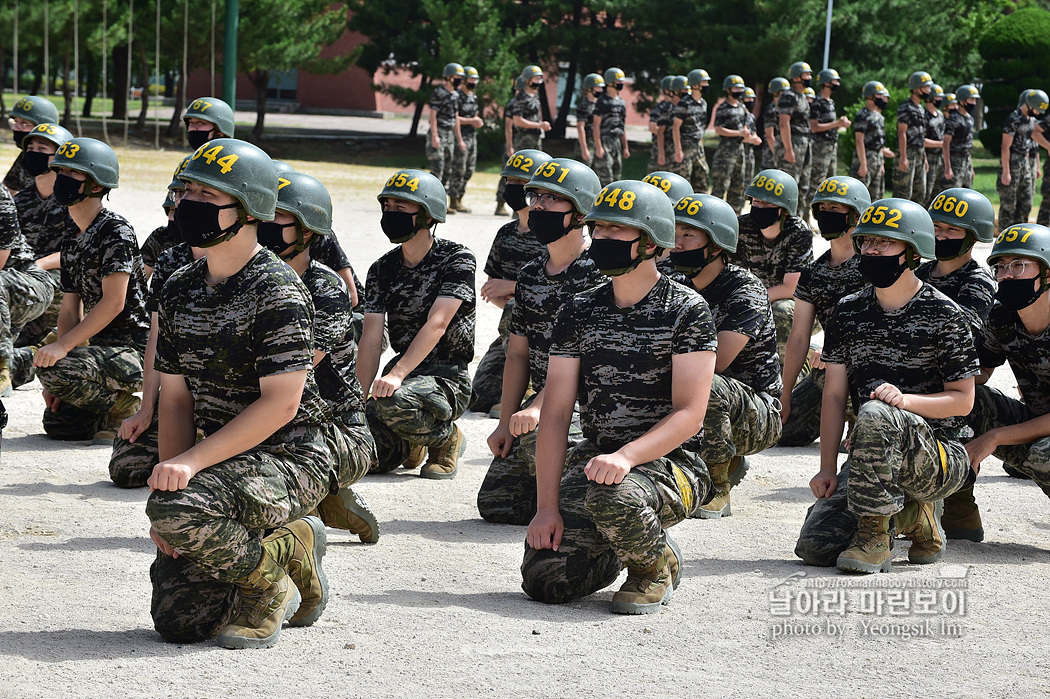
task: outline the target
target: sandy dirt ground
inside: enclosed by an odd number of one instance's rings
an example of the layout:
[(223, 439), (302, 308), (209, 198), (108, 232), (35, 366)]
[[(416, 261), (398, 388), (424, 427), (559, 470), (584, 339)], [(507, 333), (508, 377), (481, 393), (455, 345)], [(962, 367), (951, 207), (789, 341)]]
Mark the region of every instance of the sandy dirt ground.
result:
[[(472, 413), (460, 421), (470, 441), (454, 481), (427, 481), (405, 471), (368, 477), (357, 486), (382, 521), (382, 538), (370, 546), (330, 529), (326, 566), (334, 595), (322, 619), (310, 629), (286, 629), (274, 650), (233, 652), (210, 645), (165, 645), (151, 627), (148, 567), (154, 554), (144, 513), (147, 490), (118, 490), (107, 480), (108, 448), (50, 441), (42, 435), (40, 386), (32, 384), (5, 401), (12, 418), (3, 435), (0, 495), (0, 697), (215, 696), (434, 697), (493, 696), (811, 696), (1031, 696), (1048, 690), (1045, 587), (1050, 565), (1050, 502), (1033, 483), (1006, 478), (997, 459), (985, 463), (977, 490), (986, 528), (985, 543), (951, 542), (942, 564), (909, 565), (906, 542), (898, 543), (891, 574), (846, 579), (834, 570), (806, 567), (791, 553), (811, 497), (807, 483), (818, 468), (818, 448), (772, 449), (752, 459), (751, 473), (733, 492), (733, 517), (721, 521), (687, 520), (673, 530), (684, 552), (683, 579), (672, 603), (654, 616), (624, 617), (608, 613), (613, 588), (560, 607), (530, 601), (519, 588), (524, 528), (486, 524), (478, 516), (474, 499), (491, 457), (484, 441), (496, 422)], [(376, 196), (389, 171), (291, 162), (322, 179), (334, 195), (338, 236), (360, 274), (389, 246), (380, 229)], [(132, 221), (141, 238), (162, 222), (163, 187), (180, 154), (121, 150), (122, 184), (109, 205)], [(471, 246), (482, 262), (501, 220), (491, 216), (495, 177), (478, 175), (465, 200), (479, 214), (453, 216), (438, 233)], [(488, 303), (478, 305), (477, 359), (495, 336), (499, 311)], [(1011, 375), (999, 372), (994, 385), (1013, 391)], [(0, 162), (11, 162), (14, 150), (0, 145)], [(845, 580), (859, 587), (834, 587)]]

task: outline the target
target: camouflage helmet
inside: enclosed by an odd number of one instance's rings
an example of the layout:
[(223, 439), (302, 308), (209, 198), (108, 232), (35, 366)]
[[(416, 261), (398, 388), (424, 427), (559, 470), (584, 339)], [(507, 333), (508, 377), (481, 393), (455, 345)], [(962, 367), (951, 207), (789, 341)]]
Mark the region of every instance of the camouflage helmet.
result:
[(807, 72), (812, 73), (812, 69), (810, 65), (803, 61), (799, 61), (791, 64), (789, 68), (789, 79), (801, 78), (802, 74)]
[(218, 138), (203, 144), (192, 155), (189, 163), (179, 175), (179, 179), (200, 184), (227, 194), (239, 202), (247, 214), (261, 221), (273, 221), (277, 199), (278, 177), (274, 164), (267, 154), (252, 143), (232, 138)]
[(867, 81), (862, 89), (862, 96), (866, 99), (872, 99), (877, 96), (889, 96), (889, 90), (879, 81)]
[(775, 169), (766, 169), (757, 174), (746, 189), (744, 195), (748, 197), (773, 204), (782, 208), (790, 215), (794, 215), (797, 211), (798, 199), (798, 187), (793, 177), (785, 172)]
[(666, 75), (661, 78), (660, 85), (660, 90), (664, 92), (670, 91), (672, 82), (673, 82), (675, 76), (671, 75)]
[(1020, 94), (1018, 99), (1017, 108), (1019, 108), (1026, 104), (1027, 98), (1032, 91), (1031, 89), (1024, 89)]
[(605, 88), (605, 81), (602, 75), (595, 73), (590, 73), (585, 76), (583, 80), (583, 90), (592, 90), (598, 88)]
[(825, 68), (820, 71), (817, 76), (816, 81), (817, 85), (831, 85), (836, 80), (840, 80), (840, 76), (837, 70), (829, 68)]
[(203, 97), (192, 101), (183, 116), (183, 121), (188, 124), (188, 120), (192, 118), (208, 122), (214, 125), (217, 130), (223, 137), (233, 138), (235, 129), (233, 110), (227, 103), (220, 99), (212, 97)]
[(543, 71), (538, 65), (529, 65), (524, 67), (522, 71), (521, 76), (526, 84), (534, 77), (543, 77)]
[(916, 71), (911, 74), (908, 81), (909, 90), (916, 90), (928, 87), (932, 88), (933, 82), (932, 78), (928, 72), (922, 71)]
[(513, 177), (525, 180), (530, 180), (538, 168), (551, 160), (551, 156), (542, 151), (534, 149), (522, 149), (514, 153), (509, 157), (501, 171), (501, 177)]
[(612, 85), (618, 82), (625, 80), (626, 76), (623, 70), (617, 67), (610, 67), (604, 73), (604, 80), (607, 85)]
[(465, 77), (468, 79), (474, 78), (480, 80), (480, 74), (477, 68), (473, 66), (464, 66)]
[(74, 138), (71, 132), (59, 125), (54, 123), (39, 123), (27, 133), (20, 144), (20, 149), (25, 150), (30, 140), (34, 138), (45, 140), (58, 146)]
[(945, 93), (945, 103), (947, 107), (953, 104), (958, 104), (958, 99), (957, 101), (956, 93)]
[(419, 204), (432, 220), (442, 224), (446, 221), (447, 209), (447, 194), (445, 188), (437, 178), (430, 173), (414, 169), (405, 169), (394, 173), (387, 181), (383, 189), (377, 197), (380, 202), (387, 198), (396, 198)]
[(179, 191), (174, 189), (169, 189), (166, 193), (164, 200), (162, 204), (162, 209), (166, 212), (170, 209), (175, 208), (178, 203)]
[(525, 80), (520, 74), (513, 80), (514, 89), (519, 91), (524, 89), (525, 85)]
[(961, 103), (971, 98), (977, 99), (981, 98), (979, 91), (973, 84), (965, 84), (956, 89), (956, 99)]
[(855, 212), (858, 219), (871, 203), (870, 193), (864, 183), (857, 179), (847, 176), (833, 176), (822, 181), (814, 193), (811, 209), (815, 218), (819, 209), (819, 204), (823, 202), (843, 204)]
[(690, 88), (697, 87), (703, 82), (711, 80), (710, 74), (705, 70), (699, 68), (691, 70), (687, 75), (687, 78)]
[(1050, 106), (1047, 93), (1039, 89), (1032, 89), (1024, 100), (1031, 113), (1038, 115), (1046, 114)]
[(192, 158), (192, 154), (190, 154), (181, 159), (172, 176), (172, 179), (168, 186), (168, 191), (180, 190), (180, 191), (185, 189), (185, 183), (180, 178), (181, 173), (185, 170)]
[(585, 218), (585, 222), (605, 222), (618, 224), (639, 229), (643, 233), (656, 245), (668, 249), (675, 247), (674, 207), (663, 191), (648, 183), (635, 180), (620, 180), (609, 184), (599, 192)]
[(790, 89), (790, 83), (786, 78), (780, 77), (776, 77), (771, 79), (768, 85), (768, 90), (772, 95), (776, 95), (786, 90)]
[(751, 99), (756, 99), (756, 94), (753, 88), (749, 87), (745, 87), (743, 98), (744, 100)]
[(951, 188), (943, 191), (933, 199), (928, 211), (933, 221), (964, 229), (972, 233), (977, 241), (988, 243), (994, 240), (995, 212), (989, 200), (982, 193), (966, 188)]
[(689, 89), (687, 76), (678, 75), (673, 77), (671, 89), (672, 92), (683, 92)]
[(803, 91), (804, 96), (808, 98), (815, 98), (816, 94), (815, 90), (811, 87), (806, 87)]
[(908, 254), (906, 258), (910, 267), (915, 268), (919, 262), (918, 258), (935, 259), (935, 232), (932, 220), (928, 212), (919, 205), (909, 200), (898, 198), (888, 198), (873, 202), (862, 214), (858, 223), (851, 234), (856, 252), (861, 252), (857, 243), (858, 236), (875, 236), (900, 241), (906, 243)]
[(117, 157), (113, 150), (104, 142), (92, 138), (82, 137), (68, 140), (59, 147), (50, 165), (50, 169), (55, 170), (65, 168), (84, 173), (96, 184), (108, 189), (118, 188), (119, 178), (119, 171)]
[(277, 159), (273, 159), (272, 161), (277, 172), (279, 176), (285, 173), (296, 171), (288, 163), (282, 160)]
[(674, 208), (675, 222), (685, 224), (704, 231), (708, 234), (711, 243), (731, 253), (736, 252), (738, 243), (739, 223), (735, 212), (729, 204), (720, 198), (705, 194), (690, 194), (677, 202)]
[(464, 67), (460, 64), (455, 62), (450, 62), (443, 67), (443, 78), (465, 77), (465, 72)]
[(578, 161), (566, 158), (550, 160), (535, 167), (533, 176), (524, 187), (526, 191), (544, 190), (569, 200), (577, 214), (587, 214), (601, 187), (599, 178), (590, 167)]
[(738, 75), (732, 74), (725, 77), (723, 81), (722, 89), (725, 93), (736, 87), (744, 88), (745, 84), (743, 78)]
[(59, 120), (59, 114), (56, 106), (48, 99), (38, 96), (24, 96), (17, 101), (9, 114), (11, 119), (19, 118), (34, 124), (50, 123), (57, 124)]
[(1016, 255), (1032, 258), (1039, 261), (1044, 271), (1050, 268), (1050, 228), (1039, 224), (1021, 223), (1009, 227), (1002, 231), (996, 238), (990, 254), (987, 259), (989, 266), (995, 260), (1002, 256), (1009, 255)]
[(676, 203), (683, 197), (693, 193), (692, 185), (682, 176), (669, 171), (655, 171), (645, 176), (642, 180), (657, 187), (666, 194), (672, 203)]
[[(330, 194), (322, 183), (313, 177), (302, 173), (291, 171), (278, 176), (278, 200), (276, 208), (293, 216), (303, 229), (315, 232), (320, 235), (332, 235), (332, 202)], [(298, 237), (302, 246), (302, 234)], [(301, 250), (297, 245), (297, 252)]]
[(925, 101), (930, 102), (934, 102), (939, 98), (943, 98), (945, 93), (942, 86), (933, 83), (930, 94), (926, 96)]

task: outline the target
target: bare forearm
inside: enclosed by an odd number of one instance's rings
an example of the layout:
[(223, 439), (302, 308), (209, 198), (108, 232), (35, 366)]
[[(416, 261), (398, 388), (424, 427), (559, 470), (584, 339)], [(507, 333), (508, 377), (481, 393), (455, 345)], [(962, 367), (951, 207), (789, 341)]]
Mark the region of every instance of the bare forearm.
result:
[(293, 395), (262, 395), (223, 427), (185, 452), (185, 458), (205, 468), (233, 457), (257, 446), (295, 417), (299, 404), (302, 391)]
[(530, 374), (527, 350), (523, 355), (508, 351), (504, 367), (501, 401), (500, 424), (509, 425), (512, 414), (519, 410), (523, 398), (528, 387)]
[(390, 372), (402, 379), (408, 376), (434, 349), (445, 333), (446, 326), (437, 324), (428, 320), (416, 335), (404, 354)]
[(63, 348), (68, 351), (90, 340), (93, 336), (107, 327), (124, 308), (124, 298), (111, 299), (104, 296), (99, 303), (77, 323), (60, 335), (60, 343)]
[(968, 415), (972, 409), (974, 397), (972, 388), (969, 392), (959, 391), (946, 391), (934, 394), (925, 395), (913, 394), (904, 394), (905, 400), (905, 409), (927, 419), (941, 419)]

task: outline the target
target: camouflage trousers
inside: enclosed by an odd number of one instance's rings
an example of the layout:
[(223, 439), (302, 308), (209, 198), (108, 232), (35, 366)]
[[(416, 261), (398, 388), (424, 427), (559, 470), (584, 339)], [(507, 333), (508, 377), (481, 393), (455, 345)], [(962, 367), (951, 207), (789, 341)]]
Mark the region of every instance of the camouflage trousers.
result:
[(145, 510), (156, 533), (181, 555), (175, 559), (159, 551), (149, 571), (153, 587), (151, 607), (155, 628), (166, 641), (178, 643), (198, 642), (215, 636), (230, 620), (235, 610), (235, 584), (256, 568), (262, 556), (262, 539), (269, 531), (301, 518), (329, 493), (331, 486), (331, 457), (319, 427), (297, 429), (292, 440), (277, 446), (261, 445), (205, 469), (193, 477), (184, 490), (151, 492)]
[[(975, 435), (979, 436), (993, 429), (1026, 422), (1037, 417), (1023, 402), (1005, 395), (999, 390), (985, 386), (977, 386), (974, 408), (967, 420)], [(1030, 443), (1014, 445), (1001, 445), (992, 454), (1015, 469), (1029, 476), (1046, 493), (1050, 497), (1050, 437), (1045, 437)]]
[[(522, 525), (527, 525), (536, 513), (537, 501), (536, 466), (536, 451), (537, 429), (514, 438), (507, 457), (497, 456), (493, 458), (477, 495), (477, 506), (482, 518), (489, 522)], [(578, 407), (573, 415), (568, 434), (568, 446), (571, 450), (582, 441)], [(532, 394), (521, 403), (520, 409), (524, 410), (532, 404), (537, 394)]]
[(745, 143), (722, 139), (714, 154), (711, 169), (712, 173), (711, 182), (711, 196), (725, 199), (739, 215), (743, 207), (744, 201), (744, 190), (750, 181), (744, 179), (745, 161)]
[(925, 419), (913, 413), (904, 411), (877, 400), (869, 400), (860, 406), (850, 440), (851, 475), (848, 490), (848, 507), (853, 514), (890, 516), (902, 510), (906, 497), (927, 502), (939, 501), (960, 489), (964, 485), (970, 471), (969, 458), (961, 442), (948, 439), (938, 439), (933, 429)]
[(621, 483), (612, 485), (597, 484), (587, 479), (583, 469), (591, 458), (602, 453), (586, 439), (568, 454), (561, 482), (559, 508), (564, 524), (563, 538), (558, 551), (533, 549), (526, 544), (521, 570), (523, 591), (538, 602), (559, 604), (589, 595), (613, 583), (623, 567), (647, 567), (663, 554), (665, 543), (664, 530), (686, 519), (698, 506), (712, 498), (712, 486), (705, 467), (698, 456), (679, 447), (664, 457), (635, 467)]
[(438, 128), (439, 148), (433, 147), (430, 135), (426, 136), (426, 156), (430, 166), (431, 174), (440, 180), (447, 192), (449, 188), (453, 173), (453, 166), (455, 154), (457, 148), (454, 130)]
[(622, 178), (623, 160), (622, 156), (623, 150), (623, 143), (620, 135), (608, 135), (602, 134), (601, 142), (605, 154), (603, 158), (598, 158), (596, 154), (593, 159), (593, 170), (598, 176), (602, 187)]
[(1044, 156), (1043, 175), (1042, 182), (1040, 187), (1041, 199), (1041, 203), (1037, 215), (1037, 223), (1045, 226), (1050, 224), (1050, 151)]
[(807, 134), (798, 134), (792, 133), (791, 138), (795, 159), (794, 163), (787, 162), (785, 158), (785, 150), (782, 141), (778, 139), (775, 145), (775, 167), (791, 175), (796, 180), (799, 192), (797, 214), (805, 219), (809, 212), (809, 202), (812, 190), (810, 179), (812, 163), (812, 142)]
[[(745, 162), (743, 176), (743, 180), (747, 185), (751, 182), (755, 174), (756, 154), (756, 147), (749, 145), (745, 147)], [(768, 151), (768, 149), (763, 147), (762, 151)]]
[(703, 437), (698, 451), (701, 458), (708, 464), (720, 464), (729, 462), (733, 457), (756, 454), (777, 444), (782, 430), (780, 417), (779, 400), (765, 393), (756, 391), (738, 380), (715, 374), (712, 383), (709, 402), (704, 421)]
[(899, 163), (895, 163), (893, 170), (893, 197), (907, 199), (924, 206), (926, 194), (926, 167), (925, 148), (921, 146), (907, 146), (908, 169), (904, 171), (900, 170)]
[(1002, 169), (1000, 165), (996, 186), (1000, 202), (998, 218), (998, 230), (1002, 231), (1014, 224), (1027, 222), (1031, 211), (1034, 194), (1034, 185), (1028, 157), (1011, 153), (1010, 158), (1011, 184), (1006, 186), (1002, 182)]
[(498, 327), (498, 336), (491, 344), (479, 363), (472, 382), (474, 397), (469, 406), (468, 410), (487, 413), (493, 406), (499, 405), (502, 397), (503, 374), (510, 332), (509, 328), (511, 317), (515, 303), (513, 297), (506, 302)]
[(159, 411), (154, 410), (152, 419), (148, 428), (137, 435), (135, 443), (116, 436), (113, 442), (113, 448), (109, 465), (109, 475), (114, 485), (124, 488), (133, 488), (144, 487), (154, 467), (159, 461), (159, 445), (158, 441), (159, 425)]
[(409, 376), (392, 396), (384, 398), (370, 398), (365, 405), (368, 426), (375, 441), (378, 460), (373, 472), (384, 473), (394, 470), (405, 461), (414, 445), (433, 447), (442, 445), (451, 437), (454, 428), (453, 424), (466, 410), (471, 394), (469, 373), (464, 369), (453, 367), (432, 368), (428, 374)]
[(589, 158), (585, 161), (582, 156), (582, 150), (578, 138), (574, 144), (574, 159), (585, 164), (593, 169), (593, 165), (595, 156), (595, 143), (592, 129), (586, 129), (586, 142), (588, 150)]
[(854, 151), (849, 175), (859, 180), (865, 185), (873, 202), (884, 197), (885, 191), (885, 175), (884, 171), (885, 160), (880, 147), (875, 149), (867, 149), (865, 154), (867, 173), (864, 177), (859, 176), (860, 166), (858, 153)]
[(647, 174), (658, 171), (669, 171), (673, 160), (674, 150), (672, 137), (670, 131), (665, 131), (664, 154), (664, 162), (661, 166), (659, 162), (658, 142), (655, 133), (651, 144), (650, 156), (647, 168)]
[(684, 156), (681, 163), (676, 162), (673, 157), (668, 164), (668, 170), (681, 176), (689, 182), (695, 193), (707, 193), (710, 188), (710, 168), (706, 156), (704, 144), (701, 137), (694, 138), (682, 137), (681, 142)]
[(848, 509), (847, 495), (850, 475), (851, 462), (848, 458), (839, 471), (836, 489), (830, 496), (818, 499), (809, 507), (794, 550), (795, 555), (810, 565), (825, 567), (835, 566), (838, 556), (849, 547), (857, 528), (857, 516)]
[(835, 141), (812, 141), (812, 161), (810, 173), (810, 188), (811, 194), (825, 180), (835, 176), (837, 168), (837, 156), (838, 144), (836, 139)]
[[(809, 445), (820, 437), (820, 424), (822, 412), (822, 404), (826, 373), (825, 369), (815, 369), (800, 379), (791, 392), (791, 410), (778, 445), (788, 447), (799, 447)], [(848, 401), (845, 416), (848, 421), (856, 420), (850, 401)]]
[[(527, 133), (517, 129), (512, 136), (512, 146), (515, 152), (524, 149), (531, 149), (542, 150), (543, 135), (542, 131), (535, 133)], [(501, 177), (498, 185), (496, 198), (497, 202), (501, 204), (505, 201), (503, 197), (506, 185), (506, 177)]]
[(62, 400), (57, 412), (46, 408), (43, 417), (43, 426), (47, 435), (53, 439), (66, 440), (91, 439), (105, 420), (108, 412), (117, 402), (122, 393), (140, 391), (142, 386), (142, 353), (135, 348), (100, 346), (76, 347), (52, 367), (38, 368), (37, 375), (44, 389)]
[(946, 188), (972, 188), (973, 180), (972, 151), (967, 150), (963, 151), (949, 150), (949, 161), (951, 165), (953, 176), (951, 180), (945, 180)]
[(46, 312), (53, 300), (54, 286), (50, 275), (38, 267), (34, 265), (26, 270), (6, 269), (0, 270), (0, 362), (13, 363), (14, 341), (21, 327), (38, 318)]
[(928, 209), (936, 196), (946, 188), (943, 177), (944, 173), (942, 150), (938, 149), (926, 149), (927, 172), (926, 181), (926, 194), (924, 207)]
[[(787, 340), (791, 329), (795, 307), (795, 302), (794, 298), (776, 300), (771, 304), (777, 339), (777, 350), (781, 366), (784, 366), (784, 360)], [(817, 332), (818, 327), (815, 323), (814, 332)]]
[(452, 175), (448, 191), (449, 197), (460, 198), (464, 196), (467, 183), (471, 178), (475, 171), (477, 156), (477, 142), (475, 134), (462, 136), (467, 150), (461, 150), (458, 146), (455, 148), (452, 167)]
[(56, 329), (63, 296), (61, 289), (61, 273), (59, 269), (46, 271), (53, 281), (53, 300), (44, 313), (35, 319), (26, 323), (17, 334), (14, 344), (16, 348), (38, 345), (52, 331)]
[[(775, 152), (768, 147), (768, 143), (761, 148), (761, 169), (770, 169), (775, 167), (776, 159)], [(749, 178), (748, 182), (750, 182)]]

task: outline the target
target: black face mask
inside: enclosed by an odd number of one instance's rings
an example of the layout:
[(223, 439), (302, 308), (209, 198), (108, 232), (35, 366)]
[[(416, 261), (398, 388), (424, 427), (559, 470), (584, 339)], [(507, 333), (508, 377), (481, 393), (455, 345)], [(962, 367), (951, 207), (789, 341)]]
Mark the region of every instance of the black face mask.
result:
[(282, 255), (290, 247), (296, 245), (296, 242), (286, 242), (283, 236), (285, 228), (296, 226), (294, 222), (286, 224), (282, 224), (275, 222), (259, 222), (257, 229), (257, 239), (258, 243), (283, 259), (290, 259), (295, 256), (295, 252), (287, 257)]
[(684, 273), (687, 277), (691, 279), (698, 275), (707, 264), (706, 251), (709, 246), (709, 244), (696, 249), (679, 251), (672, 251), (669, 256), (677, 271)]
[(812, 83), (812, 79), (810, 78), (801, 78), (801, 83), (803, 87), (811, 87)]
[(836, 92), (839, 88), (841, 86), (836, 84), (832, 84), (828, 86), (832, 92)]
[(462, 83), (462, 79), (460, 78), (453, 78), (451, 81), (452, 85), (454, 89), (459, 87)]
[(935, 240), (935, 255), (938, 260), (946, 261), (956, 259), (965, 252), (964, 246), (967, 242), (966, 238), (958, 239)]
[(862, 255), (859, 266), (860, 273), (869, 283), (878, 288), (886, 288), (892, 286), (900, 277), (908, 266), (902, 259), (904, 253), (900, 255), (880, 256)]
[(700, 87), (700, 92), (702, 96), (704, 96), (708, 94), (709, 90), (709, 85), (704, 85)]
[(472, 91), (476, 89), (477, 88), (477, 84), (468, 82), (467, 84), (466, 82), (466, 88), (468, 91)]
[(764, 229), (770, 227), (779, 220), (781, 212), (780, 207), (775, 207), (761, 208), (752, 206), (749, 216), (754, 224), (760, 229)]
[(933, 100), (933, 105), (934, 103), (935, 108), (939, 109), (942, 107), (943, 103), (943, 98), (938, 98)]
[(752, 111), (754, 106), (755, 102), (754, 100), (747, 100), (743, 102), (743, 103), (748, 111)]
[(597, 89), (593, 91), (593, 95), (597, 98), (602, 96), (604, 93), (604, 89)]
[(398, 244), (403, 243), (411, 239), (417, 231), (415, 213), (389, 210), (382, 212), (381, 226), (384, 233), (392, 243)]
[(165, 234), (168, 239), (177, 243), (185, 242), (180, 228), (177, 219), (168, 221)]
[(26, 171), (30, 176), (35, 177), (42, 175), (48, 172), (52, 154), (42, 152), (30, 151), (23, 152), (23, 165)]
[(881, 111), (885, 109), (888, 105), (888, 100), (884, 99), (876, 99), (872, 101), (876, 107)]
[(998, 288), (994, 296), (1005, 309), (1016, 311), (1021, 310), (1033, 304), (1043, 292), (1041, 285), (1036, 285), (1037, 279), (1005, 279), (998, 282)]
[(14, 143), (20, 146), (25, 138), (29, 132), (23, 131), (19, 131), (15, 130), (11, 133), (13, 133), (13, 137)]
[(86, 194), (82, 193), (85, 188), (86, 181), (81, 181), (67, 175), (57, 174), (53, 189), (53, 194), (55, 201), (61, 205), (69, 207), (81, 202), (88, 197)]
[(519, 211), (523, 209), (527, 206), (523, 184), (507, 183), (505, 187), (504, 195), (504, 199), (511, 208), (515, 211)]
[(175, 217), (183, 236), (184, 241), (195, 247), (205, 248), (213, 246), (230, 239), (241, 229), (243, 223), (239, 220), (227, 229), (223, 229), (219, 221), (220, 211), (224, 209), (239, 208), (239, 204), (235, 203), (221, 206), (212, 203), (183, 199), (176, 209)]
[(839, 237), (849, 229), (849, 213), (826, 211), (821, 210), (817, 212), (816, 218), (820, 234), (825, 240), (831, 240)]
[(187, 140), (191, 147), (195, 150), (212, 139), (213, 137), (213, 130), (208, 130), (206, 131), (200, 130), (194, 131), (187, 131)]
[(968, 114), (972, 110), (976, 108), (976, 104), (971, 105), (967, 103), (959, 103), (959, 107), (960, 111)]
[(533, 89), (538, 89), (544, 85), (543, 80), (535, 82), (531, 82), (530, 85)]
[(641, 263), (641, 256), (632, 260), (632, 253), (641, 237), (627, 241), (608, 239), (593, 239), (588, 254), (601, 273), (608, 276), (618, 276), (630, 272)]
[(736, 92), (731, 92), (730, 94), (734, 99), (739, 100), (741, 99), (744, 93), (743, 91), (740, 91)]
[(533, 210), (529, 212), (528, 221), (529, 228), (538, 241), (545, 246), (563, 238), (572, 228), (564, 225), (564, 219), (569, 212), (562, 212)]
[(624, 88), (624, 83), (620, 82), (614, 84), (614, 86), (617, 91), (622, 91)]

